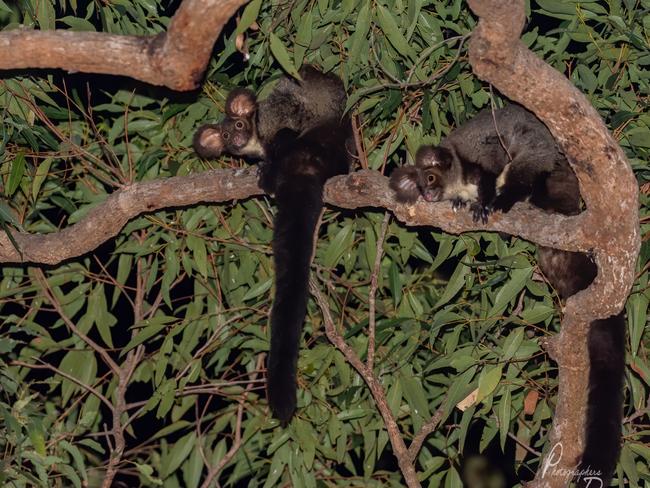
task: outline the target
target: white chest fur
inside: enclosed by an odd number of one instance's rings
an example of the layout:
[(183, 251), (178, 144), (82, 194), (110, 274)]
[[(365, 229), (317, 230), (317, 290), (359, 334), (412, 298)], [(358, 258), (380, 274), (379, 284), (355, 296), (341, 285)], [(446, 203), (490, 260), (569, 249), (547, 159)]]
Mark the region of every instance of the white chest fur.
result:
[(247, 143), (240, 151), (241, 154), (249, 156), (262, 158), (265, 156), (263, 147), (257, 137), (251, 137)]
[(496, 188), (498, 194), (501, 190), (505, 184), (508, 171), (510, 169), (511, 163), (508, 163), (498, 177), (496, 181)]
[(478, 199), (478, 188), (476, 184), (470, 183), (464, 183), (458, 182), (450, 185), (445, 188), (443, 200), (449, 200), (458, 198), (466, 202), (476, 202)]

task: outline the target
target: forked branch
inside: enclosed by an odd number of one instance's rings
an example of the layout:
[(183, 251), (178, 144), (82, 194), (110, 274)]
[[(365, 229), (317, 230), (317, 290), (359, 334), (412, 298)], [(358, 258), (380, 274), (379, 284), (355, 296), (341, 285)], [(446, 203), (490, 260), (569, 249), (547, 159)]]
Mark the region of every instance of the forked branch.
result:
[(605, 126), (601, 118), (582, 93), (564, 76), (528, 50), (519, 38), (525, 17), (523, 0), (469, 0), (470, 8), (481, 18), (471, 40), (469, 53), (470, 63), (477, 76), (491, 83), (506, 96), (533, 111), (547, 126), (566, 155), (578, 178), (582, 197), (587, 207), (582, 220), (571, 222), (577, 226), (571, 228), (583, 242), (589, 242), (598, 266), (598, 275), (591, 286), (568, 299), (560, 334), (555, 338), (550, 351), (559, 366), (559, 384), (558, 399), (547, 449), (532, 487), (562, 487), (567, 485), (582, 452), (587, 395), (588, 373), (587, 333), (589, 325), (594, 319), (605, 318), (621, 311), (634, 280), (634, 269), (640, 246), (636, 179), (622, 150)]

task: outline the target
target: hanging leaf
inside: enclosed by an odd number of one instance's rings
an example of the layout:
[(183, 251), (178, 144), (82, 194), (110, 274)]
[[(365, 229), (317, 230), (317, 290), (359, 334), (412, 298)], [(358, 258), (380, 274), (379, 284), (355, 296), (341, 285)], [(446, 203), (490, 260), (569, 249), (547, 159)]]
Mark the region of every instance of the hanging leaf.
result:
[(298, 72), (292, 62), (289, 53), (284, 45), (281, 41), (275, 34), (271, 33), (270, 36), (270, 46), (273, 56), (287, 73), (297, 79), (301, 79)]

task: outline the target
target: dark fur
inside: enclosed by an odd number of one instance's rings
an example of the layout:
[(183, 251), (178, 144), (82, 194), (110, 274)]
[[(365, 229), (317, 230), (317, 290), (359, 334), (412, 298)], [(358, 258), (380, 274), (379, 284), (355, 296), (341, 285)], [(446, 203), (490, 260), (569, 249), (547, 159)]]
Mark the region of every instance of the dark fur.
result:
[(206, 159), (217, 158), (222, 154), (241, 155), (256, 157), (263, 157), (263, 151), (261, 147), (251, 148), (249, 142), (258, 142), (255, 120), (255, 115), (258, 107), (256, 97), (253, 92), (247, 89), (238, 88), (230, 92), (226, 101), (226, 116), (220, 124), (206, 124), (199, 128), (193, 137), (193, 145), (198, 155)]
[[(248, 116), (249, 139), (256, 139), (259, 144), (239, 143), (234, 153), (266, 159), (261, 171), (260, 185), (268, 194), (274, 194), (278, 209), (274, 224), (273, 251), (276, 271), (275, 282), (276, 289), (271, 316), (271, 343), (268, 365), (267, 387), (270, 406), (274, 416), (286, 426), (296, 410), (297, 366), (300, 338), (305, 315), (308, 296), (308, 280), (315, 228), (323, 205), (322, 192), (325, 183), (331, 176), (348, 173), (350, 161), (348, 150), (351, 133), (350, 120), (342, 114), (347, 100), (342, 81), (332, 74), (324, 74), (311, 67), (305, 67), (300, 72), (303, 82), (297, 83), (285, 77), (280, 80), (267, 99), (259, 103), (254, 114)], [(240, 101), (245, 110), (249, 105), (246, 97), (254, 97), (250, 91), (239, 91), (237, 95), (229, 97), (230, 104)], [(227, 117), (218, 127), (219, 131), (230, 130), (235, 119), (227, 101)], [(208, 150), (199, 144), (197, 151), (200, 155)]]
[[(451, 200), (455, 210), (469, 203), (474, 220), (486, 222), (490, 212), (494, 210), (509, 211), (515, 203), (529, 197), (540, 180), (566, 162), (548, 130), (532, 113), (517, 105), (509, 105), (493, 112), (489, 108), (479, 112), (476, 116), (454, 130), (437, 146), (421, 146), (416, 156), (415, 169), (406, 167), (396, 169), (391, 176), (391, 187), (395, 190), (398, 201), (414, 202), (421, 193), (429, 201)], [(458, 188), (476, 186), (476, 195), (462, 194)], [(500, 187), (496, 184), (500, 175), (504, 181)], [(434, 180), (424, 174), (436, 173)], [(413, 184), (408, 185), (408, 178), (413, 178)], [(415, 186), (419, 191), (411, 190)]]
[[(529, 199), (531, 203), (547, 211), (570, 215), (580, 214), (580, 196), (577, 178), (546, 127), (531, 113), (516, 105), (510, 105), (493, 113), (486, 109), (452, 132), (437, 146), (422, 146), (416, 154), (416, 166), (397, 168), (390, 177), (398, 201), (413, 203), (421, 194), (427, 201), (451, 200), (455, 209), (470, 203), (474, 219), (486, 221), (491, 209), (507, 212), (518, 201)], [(625, 320), (623, 312), (607, 319), (594, 321), (590, 326), (588, 337), (590, 367), (585, 447), (579, 470), (599, 473), (605, 487), (610, 483), (620, 450), (623, 395), (625, 338)], [(587, 254), (539, 247), (539, 267), (564, 300), (588, 287), (597, 275), (597, 266)], [(467, 184), (476, 185), (476, 197), (469, 199), (453, 190)], [(575, 479), (579, 487), (588, 486), (589, 478)], [(495, 185), (500, 175), (505, 180), (500, 189)]]

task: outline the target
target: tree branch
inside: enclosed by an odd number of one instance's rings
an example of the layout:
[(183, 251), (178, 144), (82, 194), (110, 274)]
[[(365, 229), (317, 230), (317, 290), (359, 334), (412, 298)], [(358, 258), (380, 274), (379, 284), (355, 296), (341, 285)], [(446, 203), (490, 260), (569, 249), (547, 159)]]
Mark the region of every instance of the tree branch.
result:
[(371, 372), (374, 368), (374, 364), (376, 332), (376, 295), (379, 283), (379, 276), (381, 272), (381, 263), (383, 255), (383, 247), (390, 219), (390, 213), (385, 213), (377, 240), (375, 252), (376, 252), (371, 279), (368, 297), (369, 318), (367, 359), (366, 364)]
[(437, 429), (444, 412), (444, 405), (446, 400), (444, 400), (428, 421), (423, 425), (413, 438), (408, 448), (408, 454), (411, 462), (415, 463), (420, 452), (423, 444), (427, 437)]
[[(130, 185), (114, 193), (95, 207), (80, 221), (58, 232), (39, 235), (12, 231), (12, 236), (18, 245), (20, 252), (16, 250), (5, 232), (0, 232), (0, 263), (28, 262), (38, 264), (56, 264), (89, 252), (116, 235), (128, 221), (142, 214), (201, 203), (219, 203), (264, 194), (257, 184), (257, 168), (252, 167), (244, 169), (229, 169), (213, 170), (194, 175), (141, 182)], [(387, 178), (375, 171), (363, 170), (352, 174), (334, 178), (326, 184), (325, 201), (339, 207), (351, 209), (370, 207), (388, 209), (401, 221), (410, 226), (431, 225), (453, 234), (477, 230), (489, 230), (509, 233), (547, 246), (568, 250), (588, 251), (594, 246), (583, 230), (583, 216), (569, 217), (547, 214), (524, 204), (518, 204), (507, 214), (495, 214), (486, 225), (473, 222), (469, 212), (454, 213), (449, 202), (428, 203), (421, 200), (413, 205), (397, 204), (387, 182)]]
[(558, 400), (547, 450), (532, 486), (539, 487), (563, 487), (569, 482), (583, 446), (588, 377), (587, 330), (593, 319), (609, 317), (622, 309), (634, 280), (634, 268), (640, 245), (638, 215), (637, 182), (623, 152), (606, 128), (600, 116), (578, 89), (564, 76), (529, 51), (519, 39), (525, 17), (523, 0), (469, 0), (470, 7), (480, 18), (471, 40), (469, 51), (470, 64), (478, 77), (491, 83), (505, 95), (530, 109), (545, 123), (565, 153), (578, 178), (582, 197), (587, 207), (579, 223), (580, 239), (592, 246), (599, 274), (590, 287), (568, 299), (560, 333), (551, 343), (550, 352), (559, 365), (559, 381)]
[(59, 375), (97, 397), (100, 400), (112, 411), (114, 408), (112, 403), (102, 394), (95, 388), (84, 383), (75, 377), (36, 357), (30, 358), (41, 363), (42, 364), (32, 364), (18, 360), (11, 361), (10, 365), (24, 367), (30, 369), (47, 369)]
[(407, 449), (395, 418), (391, 411), (387, 401), (385, 391), (377, 375), (367, 366), (347, 343), (337, 329), (331, 314), (329, 304), (314, 279), (310, 278), (310, 290), (322, 312), (326, 335), (329, 341), (343, 354), (346, 359), (355, 369), (367, 385), (371, 393), (384, 422), (394, 454), (406, 483), (409, 488), (419, 488), (421, 485), (418, 479), (414, 464)]
[(519, 39), (524, 17), (524, 3), (519, 0), (469, 0), (470, 7), (481, 19), (471, 39), (469, 52), (470, 63), (477, 76), (491, 83), (509, 98), (522, 104), (532, 111), (546, 124), (566, 155), (578, 178), (582, 197), (587, 207), (580, 230), (592, 245), (599, 269), (599, 275), (590, 291), (593, 298), (588, 305), (581, 302), (581, 308), (591, 311), (600, 318), (611, 316), (622, 309), (634, 279), (634, 264), (640, 244), (638, 225), (638, 185), (624, 153), (607, 129), (602, 119), (583, 94), (561, 73), (551, 67), (524, 46)]
[(47, 68), (59, 68), (71, 72), (78, 72), (123, 75), (155, 85), (163, 85), (175, 90), (189, 90), (197, 88), (210, 58), (214, 43), (226, 22), (246, 0), (185, 0), (179, 7), (171, 21), (167, 33), (149, 36), (127, 36), (93, 32), (43, 31), (21, 29), (0, 33), (0, 69)]
[(138, 183), (129, 186), (109, 196), (105, 201), (94, 208), (80, 221), (59, 232), (42, 235), (34, 235), (26, 233), (11, 233), (18, 245), (22, 255), (15, 249), (5, 232), (0, 232), (0, 262), (29, 262), (41, 264), (57, 264), (67, 259), (79, 256), (94, 249), (102, 243), (115, 236), (129, 220), (145, 212), (151, 212), (165, 208), (185, 206), (203, 202), (217, 202), (243, 198), (264, 193), (257, 186), (256, 168), (248, 168), (244, 170), (217, 170), (184, 177), (175, 177)]

